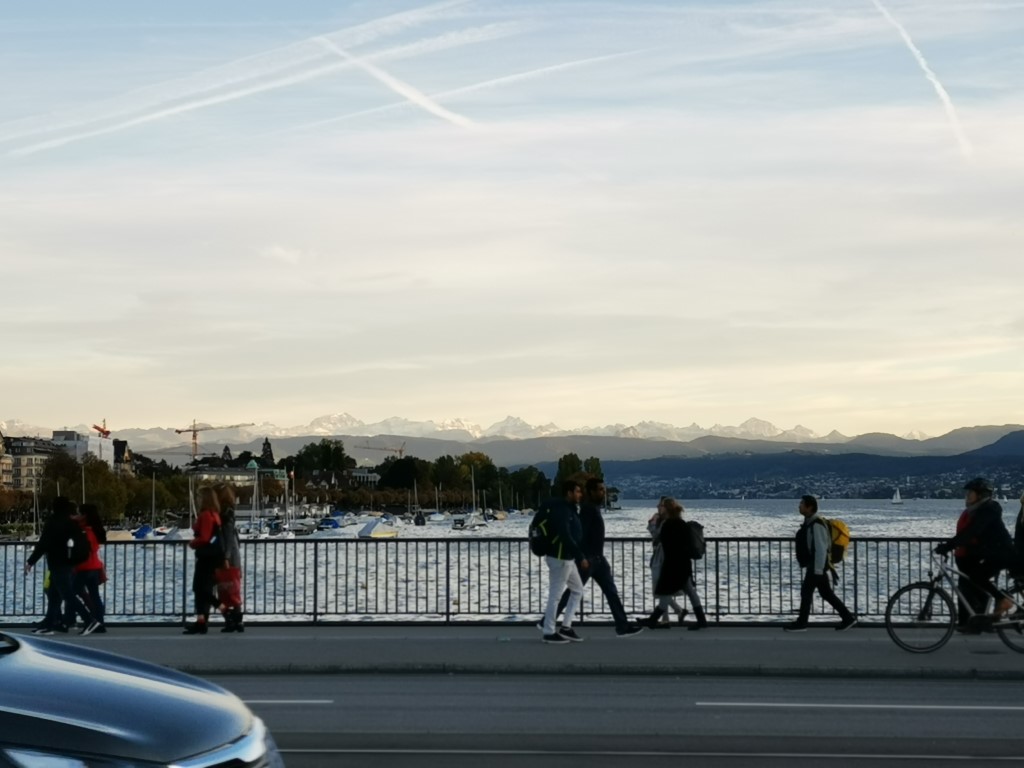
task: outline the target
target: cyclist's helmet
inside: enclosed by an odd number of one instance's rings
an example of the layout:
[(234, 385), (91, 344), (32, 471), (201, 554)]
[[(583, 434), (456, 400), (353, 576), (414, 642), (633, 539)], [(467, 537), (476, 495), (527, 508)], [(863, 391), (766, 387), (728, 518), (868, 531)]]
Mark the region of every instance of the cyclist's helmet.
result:
[(980, 477), (976, 477), (965, 484), (963, 488), (966, 491), (973, 491), (981, 495), (992, 495), (993, 489), (987, 480)]

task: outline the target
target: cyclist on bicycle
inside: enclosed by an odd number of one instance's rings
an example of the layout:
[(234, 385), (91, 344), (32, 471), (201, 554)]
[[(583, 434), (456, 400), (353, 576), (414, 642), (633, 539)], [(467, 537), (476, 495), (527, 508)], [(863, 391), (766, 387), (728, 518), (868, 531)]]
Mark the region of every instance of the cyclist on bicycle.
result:
[[(964, 486), (966, 507), (958, 520), (956, 536), (935, 547), (936, 554), (945, 555), (954, 550), (957, 567), (966, 577), (958, 579), (958, 587), (976, 614), (984, 613), (987, 597), (991, 596), (995, 602), (994, 618), (999, 618), (1013, 606), (1013, 602), (990, 581), (1014, 563), (1013, 542), (1002, 520), (1002, 508), (992, 497), (993, 489), (984, 478), (975, 478)], [(968, 632), (981, 631), (968, 625), (969, 614), (962, 603), (957, 618), (957, 631)]]

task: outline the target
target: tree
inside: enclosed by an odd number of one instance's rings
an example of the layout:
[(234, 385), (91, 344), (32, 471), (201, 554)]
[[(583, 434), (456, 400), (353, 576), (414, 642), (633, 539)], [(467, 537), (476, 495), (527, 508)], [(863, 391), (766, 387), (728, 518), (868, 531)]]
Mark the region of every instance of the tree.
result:
[(225, 445), (223, 449), (221, 457), (222, 461), (226, 464), (230, 464), (233, 459), (231, 450), (229, 445)]
[(265, 438), (262, 448), (260, 465), (265, 468), (270, 468), (274, 466), (275, 462), (272, 447), (268, 437)]
[(583, 462), (583, 470), (587, 475), (599, 478), (604, 478), (600, 459), (596, 457), (590, 457)]
[(319, 443), (310, 443), (304, 446), (294, 457), (295, 476), (309, 479), (321, 473), (334, 471), (342, 473), (357, 466), (355, 460), (345, 454), (343, 441), (323, 437)]
[(569, 453), (564, 455), (559, 459), (554, 484), (556, 491), (560, 488), (562, 482), (571, 479), (578, 479), (577, 476), (584, 472), (584, 468), (583, 463), (575, 453)]
[(431, 478), (434, 486), (436, 487), (454, 490), (460, 487), (462, 479), (459, 462), (453, 457), (449, 455), (439, 457), (434, 463), (431, 474)]

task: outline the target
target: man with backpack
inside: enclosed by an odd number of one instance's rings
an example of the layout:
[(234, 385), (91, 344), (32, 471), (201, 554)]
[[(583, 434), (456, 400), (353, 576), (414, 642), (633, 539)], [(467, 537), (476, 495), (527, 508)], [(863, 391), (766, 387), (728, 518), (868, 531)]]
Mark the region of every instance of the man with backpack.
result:
[[(33, 632), (49, 636), (57, 632), (67, 632), (74, 622), (76, 611), (86, 623), (80, 634), (90, 634), (100, 626), (74, 590), (74, 567), (87, 560), (91, 552), (87, 536), (73, 516), (75, 509), (73, 503), (64, 496), (54, 498), (52, 515), (43, 528), (40, 538), (24, 567), (25, 575), (45, 555), (50, 576), (50, 589), (46, 616), (42, 624)], [(62, 618), (61, 607), (63, 603), (64, 609)]]
[[(630, 623), (626, 614), (616, 587), (610, 565), (603, 555), (605, 540), (605, 526), (601, 511), (606, 495), (604, 480), (591, 476), (584, 485), (584, 499), (580, 507), (579, 517), (582, 531), (581, 548), (590, 567), (580, 571), (582, 586), (592, 577), (604, 594), (615, 623), (616, 635), (623, 638), (634, 636), (642, 632), (643, 628)], [(555, 617), (566, 609), (571, 596), (571, 590), (567, 590), (562, 594)]]
[(818, 504), (815, 496), (805, 495), (800, 499), (799, 510), (804, 520), (796, 535), (796, 557), (800, 567), (806, 569), (801, 589), (800, 607), (797, 620), (784, 626), (784, 631), (799, 632), (808, 629), (811, 604), (815, 591), (838, 612), (842, 621), (835, 629), (843, 632), (858, 623), (856, 618), (835, 594), (830, 583), (829, 573), (832, 569), (831, 557), (832, 539), (828, 523), (818, 515)]
[[(579, 483), (573, 480), (567, 480), (562, 483), (562, 496), (546, 502), (543, 509), (546, 519), (544, 523), (544, 559), (549, 571), (549, 593), (542, 627), (543, 642), (551, 644), (564, 644), (583, 641), (571, 628), (572, 620), (583, 594), (583, 585), (579, 571), (587, 571), (590, 565), (581, 548), (582, 530), (577, 507), (583, 495)], [(563, 617), (561, 627), (556, 629), (556, 617), (560, 599), (567, 586), (570, 594)]]

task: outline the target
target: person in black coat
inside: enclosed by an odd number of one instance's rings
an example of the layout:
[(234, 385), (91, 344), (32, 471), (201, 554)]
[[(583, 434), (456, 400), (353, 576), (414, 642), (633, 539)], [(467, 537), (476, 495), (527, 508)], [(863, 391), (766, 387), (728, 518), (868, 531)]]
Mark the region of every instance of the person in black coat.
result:
[[(50, 585), (46, 618), (34, 632), (38, 634), (52, 634), (56, 632), (67, 632), (74, 622), (76, 613), (82, 617), (85, 624), (85, 634), (91, 633), (99, 626), (78, 596), (74, 589), (74, 574), (71, 556), (72, 544), (75, 539), (84, 535), (78, 523), (72, 516), (75, 511), (75, 504), (63, 496), (58, 496), (53, 500), (52, 515), (44, 526), (39, 539), (24, 566), (26, 576), (38, 561), (45, 556), (50, 574)], [(61, 609), (63, 603), (63, 616)]]
[[(945, 555), (954, 550), (959, 568), (970, 580), (962, 584), (962, 591), (971, 601), (975, 614), (984, 611), (984, 603), (974, 603), (970, 588), (974, 587), (995, 600), (993, 615), (997, 619), (1013, 606), (1013, 601), (1002, 593), (991, 581), (1004, 569), (1014, 564), (1014, 544), (1002, 519), (1002, 507), (992, 498), (993, 488), (982, 478), (975, 478), (964, 485), (966, 506), (958, 522), (956, 535), (936, 547), (936, 554)], [(962, 631), (977, 631), (964, 620), (966, 611), (962, 607), (958, 617), (958, 624)]]
[(694, 583), (690, 533), (686, 522), (682, 518), (683, 508), (675, 499), (665, 498), (660, 505), (664, 508), (665, 518), (659, 532), (659, 539), (663, 553), (663, 560), (655, 589), (655, 595), (658, 600), (658, 605), (645, 623), (648, 627), (655, 627), (672, 602), (674, 595), (682, 592), (687, 595), (691, 603), (697, 622), (689, 626), (690, 631), (705, 628), (708, 624)]

